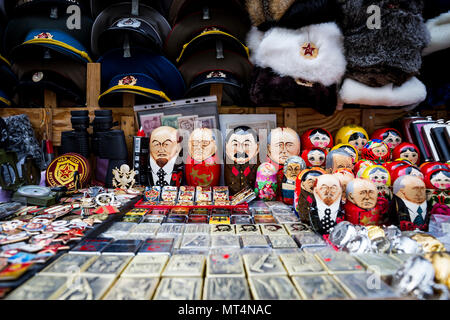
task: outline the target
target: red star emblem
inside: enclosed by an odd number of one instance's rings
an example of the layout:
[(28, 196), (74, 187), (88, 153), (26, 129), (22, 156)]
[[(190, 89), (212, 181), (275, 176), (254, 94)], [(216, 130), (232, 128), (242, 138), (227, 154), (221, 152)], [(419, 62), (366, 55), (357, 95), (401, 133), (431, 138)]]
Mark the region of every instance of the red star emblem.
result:
[(61, 177), (65, 179), (69, 179), (71, 174), (72, 174), (72, 170), (70, 168), (68, 164), (66, 164), (63, 168), (62, 166), (61, 173)]
[(55, 254), (59, 251), (61, 250), (65, 250), (70, 249), (70, 247), (65, 245), (55, 244), (54, 244), (46, 247), (42, 250), (38, 252), (39, 254), (46, 253), (50, 253)]
[(311, 43), (307, 43), (309, 44), (305, 47), (302, 47), (303, 50), (304, 48), (304, 53), (305, 57), (307, 55), (313, 56), (314, 55), (314, 51), (317, 49), (313, 47), (312, 48)]

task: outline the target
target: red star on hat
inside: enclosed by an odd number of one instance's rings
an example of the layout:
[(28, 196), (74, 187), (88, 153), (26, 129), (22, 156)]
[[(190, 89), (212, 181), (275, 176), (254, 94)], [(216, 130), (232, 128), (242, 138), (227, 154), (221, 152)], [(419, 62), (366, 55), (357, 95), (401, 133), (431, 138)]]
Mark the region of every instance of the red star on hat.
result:
[(307, 43), (309, 44), (305, 47), (302, 47), (303, 50), (304, 48), (304, 53), (305, 57), (307, 55), (313, 56), (314, 55), (314, 51), (317, 49), (313, 47), (312, 48), (311, 43)]

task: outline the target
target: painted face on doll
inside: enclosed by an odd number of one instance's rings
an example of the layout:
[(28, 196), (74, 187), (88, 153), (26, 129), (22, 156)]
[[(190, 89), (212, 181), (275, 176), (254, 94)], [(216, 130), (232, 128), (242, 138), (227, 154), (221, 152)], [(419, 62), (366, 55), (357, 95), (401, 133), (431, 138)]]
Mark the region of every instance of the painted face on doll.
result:
[(301, 164), (297, 163), (289, 163), (287, 166), (285, 175), (287, 179), (291, 180), (295, 180), (299, 173), (301, 172), (302, 168)]
[(383, 140), (388, 146), (391, 150), (392, 150), (403, 142), (400, 136), (394, 131), (386, 131), (384, 135), (383, 133)]
[(400, 153), (400, 158), (403, 158), (409, 160), (414, 165), (416, 164), (419, 158), (419, 156), (417, 152), (412, 148), (408, 148), (404, 151)]
[(353, 161), (351, 156), (346, 156), (339, 154), (337, 154), (333, 156), (333, 172), (339, 169), (344, 169), (344, 168), (348, 169), (353, 170)]
[(314, 195), (320, 199), (325, 205), (330, 206), (337, 201), (341, 201), (342, 191), (339, 180), (332, 175), (326, 174), (317, 178), (316, 185), (314, 188)]
[(348, 184), (347, 189), (347, 198), (354, 204), (360, 208), (368, 210), (372, 209), (376, 206), (378, 195), (378, 191), (374, 183), (368, 180), (362, 179), (357, 178)]
[(389, 179), (389, 175), (387, 171), (388, 170), (382, 170), (381, 168), (377, 168), (372, 170), (369, 172), (369, 179), (377, 186), (384, 186), (388, 185)]
[(406, 200), (416, 204), (422, 204), (426, 199), (426, 187), (424, 181), (417, 177), (409, 175), (403, 176), (397, 179), (394, 184), (394, 193), (399, 197), (404, 200)]
[(348, 143), (352, 145), (357, 149), (359, 154), (361, 154), (361, 151), (368, 141), (364, 134), (359, 132), (356, 132), (350, 136)]
[(325, 153), (320, 150), (313, 150), (308, 153), (308, 160), (312, 166), (315, 166), (319, 167), (324, 165), (326, 158), (326, 157)]
[(201, 162), (213, 156), (217, 152), (217, 147), (212, 130), (207, 128), (196, 128), (191, 134), (189, 140), (189, 153), (192, 158), (197, 162)]
[(314, 193), (313, 192), (314, 185), (317, 179), (322, 173), (316, 171), (312, 171), (307, 173), (302, 177), (301, 188), (310, 193)]
[(450, 172), (448, 171), (438, 171), (435, 173), (431, 174), (430, 181), (433, 186), (437, 189), (444, 190), (449, 190), (450, 188)]
[(268, 148), (268, 156), (273, 162), (277, 164), (284, 165), (287, 159), (292, 156), (298, 156), (300, 152), (300, 139), (297, 133), (293, 129), (287, 128), (276, 128), (271, 131)]
[(373, 152), (376, 157), (381, 158), (387, 155), (389, 151), (388, 150), (387, 146), (383, 144), (383, 145), (376, 147), (372, 149)]
[(331, 140), (329, 136), (324, 133), (318, 132), (316, 132), (310, 136), (310, 140), (314, 147), (327, 148)]
[(177, 129), (170, 127), (166, 126), (162, 126), (152, 131), (150, 139), (150, 156), (154, 159), (158, 166), (163, 167), (172, 159), (178, 155), (181, 149), (178, 139)]
[[(349, 182), (355, 179), (353, 173), (349, 172), (348, 169), (343, 169), (339, 170), (333, 174), (336, 178), (337, 177), (341, 184), (342, 190), (346, 190), (346, 188)], [(345, 194), (346, 193), (343, 193), (343, 198)]]
[(356, 163), (357, 154), (356, 154), (352, 148), (348, 147), (343, 147), (339, 149), (343, 150), (349, 154), (352, 158), (352, 162), (355, 163)]
[(242, 126), (235, 129), (228, 138), (226, 144), (226, 153), (228, 158), (237, 164), (242, 164), (249, 163), (252, 159), (256, 165), (256, 158), (259, 152), (259, 145), (257, 139), (257, 135), (251, 128)]
[(263, 176), (266, 177), (270, 177), (276, 174), (277, 172), (276, 168), (271, 164), (269, 163), (264, 163), (258, 168), (258, 172)]

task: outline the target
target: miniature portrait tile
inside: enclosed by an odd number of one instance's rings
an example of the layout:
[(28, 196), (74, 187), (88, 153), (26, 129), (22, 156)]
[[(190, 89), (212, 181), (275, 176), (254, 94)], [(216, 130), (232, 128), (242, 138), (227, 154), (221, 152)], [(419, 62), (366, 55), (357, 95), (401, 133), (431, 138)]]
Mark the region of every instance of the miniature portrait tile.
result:
[(232, 235), (236, 234), (236, 227), (235, 225), (221, 224), (217, 224), (213, 225), (210, 225), (210, 233), (213, 235), (228, 234)]
[(261, 235), (261, 231), (259, 226), (258, 225), (250, 224), (245, 224), (241, 225), (236, 225), (236, 232), (237, 234), (246, 235)]
[(245, 273), (242, 259), (239, 253), (235, 252), (226, 252), (220, 253), (210, 254), (207, 260), (207, 277), (222, 276), (232, 276), (245, 277)]
[(69, 278), (65, 276), (58, 276), (36, 275), (24, 284), (19, 287), (9, 294), (6, 300), (49, 300), (53, 296), (63, 289), (66, 284)]
[(312, 231), (309, 226), (299, 222), (300, 223), (283, 223), (283, 224), (285, 228), (288, 232), (288, 234), (293, 235), (307, 232), (312, 233)]
[(100, 256), (93, 254), (89, 255), (69, 254), (65, 254), (58, 259), (42, 271), (41, 270), (40, 274), (51, 275), (51, 274), (58, 275), (68, 275), (82, 272)]
[(205, 279), (205, 284), (203, 296), (203, 300), (251, 300), (249, 289), (247, 281), (245, 277), (209, 277)]
[(391, 276), (395, 274), (398, 269), (402, 266), (402, 263), (388, 255), (382, 254), (363, 253), (365, 254), (356, 254), (353, 256), (358, 260), (366, 267), (368, 271), (376, 273), (382, 276)]
[(297, 243), (293, 240), (292, 236), (290, 236), (286, 234), (287, 235), (269, 235), (268, 237), (273, 249), (295, 248), (299, 248), (298, 247)]
[(275, 277), (271, 276), (263, 276), (259, 277), (250, 277), (249, 280), (251, 291), (255, 300), (300, 300), (301, 298), (294, 286), (287, 276), (279, 276)]
[(294, 234), (294, 237), (299, 244), (301, 248), (319, 246), (326, 246), (326, 243), (322, 237), (315, 233), (309, 232), (302, 232)]
[(204, 255), (198, 255), (182, 254), (178, 254), (171, 257), (162, 274), (164, 277), (173, 276), (197, 277), (201, 277), (203, 274), (206, 258)]
[(121, 277), (114, 285), (102, 300), (150, 300), (152, 297), (156, 289), (159, 282), (159, 277), (150, 278), (152, 277), (143, 277), (123, 278)]
[(255, 234), (243, 234), (245, 235), (241, 235), (242, 247), (245, 248), (256, 248), (263, 247), (261, 248), (270, 247), (265, 237), (266, 236)]
[(91, 264), (82, 274), (88, 275), (111, 276), (120, 274), (127, 265), (132, 258), (131, 256), (119, 255), (102, 255)]
[(206, 224), (190, 224), (186, 225), (184, 230), (184, 234), (209, 234), (210, 232), (210, 225)]
[(159, 277), (168, 261), (169, 257), (166, 255), (152, 254), (154, 255), (143, 255), (135, 256), (128, 266), (126, 268), (120, 277)]
[(272, 254), (246, 254), (243, 256), (246, 270), (249, 277), (254, 276), (277, 275), (287, 275), (286, 270), (280, 260), (276, 255)]
[(209, 248), (210, 246), (210, 238), (209, 234), (184, 234), (181, 242), (180, 249), (190, 249)]
[(188, 278), (162, 278), (159, 285), (154, 297), (153, 300), (200, 300), (202, 293), (203, 279), (198, 277), (190, 277)]
[(328, 271), (331, 274), (342, 273), (346, 273), (365, 272), (364, 267), (351, 255), (347, 253), (343, 252), (338, 252), (330, 250), (327, 250), (316, 253), (316, 256)]
[(287, 231), (284, 229), (283, 225), (279, 224), (261, 224), (260, 227), (263, 235), (277, 234), (278, 235), (287, 235)]
[(296, 276), (316, 274), (327, 274), (327, 272), (322, 264), (317, 260), (313, 254), (304, 252), (296, 253), (281, 254), (280, 257), (290, 276)]
[(139, 223), (132, 231), (132, 233), (144, 233), (148, 234), (148, 236), (156, 235), (160, 227), (160, 225), (159, 224), (147, 223)]
[(55, 300), (100, 300), (105, 293), (110, 287), (115, 280), (115, 276), (90, 276), (82, 275), (73, 279), (73, 281), (67, 285), (67, 289), (60, 295)]
[(300, 220), (297, 216), (293, 215), (274, 215), (275, 219), (277, 220), (278, 224), (291, 223), (295, 223), (300, 221)]
[(339, 284), (335, 281), (333, 277), (329, 275), (310, 275), (306, 276), (298, 276), (292, 277), (292, 280), (304, 300), (328, 300), (330, 299), (335, 300), (348, 299), (349, 297)]
[(157, 235), (166, 234), (181, 234), (185, 231), (184, 230), (185, 225), (181, 224), (173, 224), (165, 223), (164, 225), (163, 223), (158, 231)]
[(383, 281), (379, 280), (379, 276), (371, 273), (353, 273), (349, 274), (339, 274), (333, 275), (338, 282), (350, 296), (354, 299), (379, 299), (398, 298), (399, 294), (395, 293), (394, 290), (385, 283)]

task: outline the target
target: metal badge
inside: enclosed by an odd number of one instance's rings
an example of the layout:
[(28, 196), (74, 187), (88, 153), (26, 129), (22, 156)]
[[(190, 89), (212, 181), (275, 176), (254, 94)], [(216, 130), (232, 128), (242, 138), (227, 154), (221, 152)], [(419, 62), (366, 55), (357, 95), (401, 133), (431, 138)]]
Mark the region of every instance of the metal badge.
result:
[(287, 235), (269, 235), (268, 237), (273, 249), (297, 248), (299, 248), (298, 247), (297, 243), (293, 240), (292, 236), (290, 236), (286, 234)]
[(213, 234), (229, 234), (234, 235), (236, 232), (236, 227), (235, 225), (217, 224), (215, 225), (210, 225), (210, 233)]
[(211, 247), (214, 248), (240, 248), (240, 240), (238, 235), (230, 234), (215, 234), (211, 235)]
[(64, 255), (40, 272), (40, 274), (51, 275), (63, 275), (67, 276), (74, 273), (78, 273), (82, 272), (95, 260), (97, 256), (93, 255), (82, 255), (68, 254), (64, 254)]
[(367, 253), (363, 254), (357, 254), (353, 256), (362, 263), (366, 267), (368, 271), (376, 273), (382, 276), (391, 276), (395, 274), (397, 270), (401, 267), (401, 263), (388, 255), (382, 254), (376, 254)]
[(277, 256), (273, 254), (246, 254), (243, 256), (246, 270), (249, 276), (268, 275), (287, 275), (286, 269), (283, 266), (281, 262)]
[(162, 278), (155, 295), (154, 300), (201, 300), (203, 279), (201, 278)]
[(282, 225), (276, 224), (262, 224), (264, 225), (260, 225), (261, 230), (263, 235), (273, 234), (286, 235), (287, 235), (287, 232)]
[(272, 276), (268, 277), (262, 276), (260, 277), (253, 277), (249, 278), (249, 282), (252, 294), (255, 300), (297, 300), (301, 299), (298, 293), (293, 285), (287, 276), (280, 276), (274, 277)]
[(102, 300), (150, 300), (154, 293), (159, 282), (159, 278), (135, 277), (137, 278), (125, 278), (121, 277), (115, 284), (108, 293)]
[(126, 266), (131, 259), (131, 256), (119, 255), (102, 255), (95, 260), (83, 273), (87, 275), (110, 276), (119, 274)]
[(157, 234), (159, 235), (164, 234), (182, 234), (185, 226), (182, 224), (172, 224), (164, 223), (166, 224), (162, 224)]
[(299, 253), (280, 254), (280, 257), (290, 276), (296, 276), (316, 274), (327, 274), (327, 272), (322, 264), (317, 260), (313, 254), (304, 252)]
[(327, 250), (316, 253), (316, 256), (319, 260), (330, 273), (345, 273), (364, 272), (363, 266), (353, 257), (349, 254), (344, 252), (338, 252), (331, 250)]
[(222, 252), (224, 253), (210, 254), (207, 261), (207, 277), (224, 276), (230, 276), (245, 277), (245, 275), (242, 258), (239, 253), (233, 252)]
[(168, 255), (141, 255), (133, 258), (133, 259), (124, 271), (120, 277), (159, 277), (161, 274), (169, 259)]
[(210, 278), (205, 278), (205, 286), (203, 296), (203, 300), (251, 300), (248, 286), (247, 281), (244, 277), (214, 277)]
[(246, 225), (236, 225), (236, 232), (237, 234), (248, 235), (254, 234), (256, 235), (260, 235), (261, 233), (260, 229), (258, 225), (248, 224)]
[(184, 234), (209, 234), (210, 232), (210, 225), (200, 224), (189, 224), (185, 226)]
[(314, 300), (347, 299), (349, 297), (341, 287), (337, 283), (332, 276), (328, 275), (312, 275), (310, 276), (298, 276), (292, 277), (292, 280), (302, 297), (303, 299)]
[(196, 249), (209, 248), (210, 246), (210, 239), (209, 234), (185, 234), (182, 239), (180, 247), (180, 249)]
[(91, 276), (87, 276), (83, 275), (73, 278), (72, 281), (67, 285), (67, 289), (60, 295), (55, 299), (60, 300), (99, 300), (104, 294), (115, 280), (115, 277), (109, 276), (110, 277)]
[(177, 276), (198, 277), (202, 277), (205, 263), (205, 256), (201, 255), (191, 255), (185, 254), (183, 255), (175, 255), (171, 257), (162, 275), (165, 277), (170, 276)]
[(378, 275), (376, 275), (369, 273), (353, 273), (351, 274), (340, 274), (335, 276), (338, 282), (350, 296), (354, 299), (388, 299), (397, 298), (400, 296), (392, 290), (389, 286), (380, 279)]
[(326, 246), (326, 243), (322, 237), (315, 233), (307, 232), (303, 232), (294, 235), (295, 240), (297, 241), (300, 246), (300, 248), (313, 247), (321, 247)]
[(68, 282), (68, 277), (64, 276), (56, 276), (36, 275), (28, 281), (9, 294), (6, 300), (47, 300), (56, 294)]
[(242, 245), (243, 248), (268, 248), (270, 247), (265, 237), (265, 236), (257, 234), (243, 234), (245, 235), (241, 235)]
[(299, 233), (308, 232), (312, 232), (311, 228), (307, 225), (303, 223), (299, 222), (297, 223), (284, 223), (284, 225), (286, 229), (290, 235), (294, 235)]

